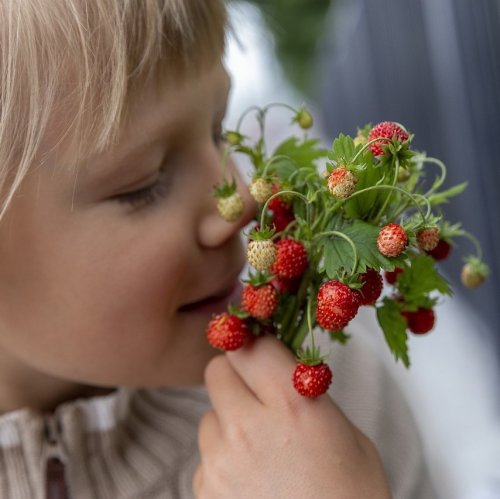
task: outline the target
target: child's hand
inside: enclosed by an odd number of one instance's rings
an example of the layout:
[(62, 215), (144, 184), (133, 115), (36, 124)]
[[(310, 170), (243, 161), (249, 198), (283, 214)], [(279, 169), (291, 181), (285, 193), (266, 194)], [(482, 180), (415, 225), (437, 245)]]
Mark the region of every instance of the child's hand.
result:
[(371, 441), (354, 426), (326, 394), (313, 400), (301, 396), (294, 390), (291, 380), (295, 364), (293, 356), (279, 341), (271, 337), (264, 337), (237, 351), (218, 356), (206, 367), (205, 378), (213, 409), (202, 418), (198, 437), (201, 461), (193, 480), (196, 499), (273, 499), (277, 498), (300, 499), (311, 497), (318, 499), (353, 498), (385, 499), (390, 497), (386, 480), (380, 459)]

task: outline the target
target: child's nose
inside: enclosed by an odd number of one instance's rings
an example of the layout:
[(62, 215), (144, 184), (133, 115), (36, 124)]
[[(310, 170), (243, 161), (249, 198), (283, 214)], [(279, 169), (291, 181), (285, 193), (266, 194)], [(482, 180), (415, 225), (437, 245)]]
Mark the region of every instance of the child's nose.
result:
[(234, 222), (229, 222), (222, 218), (217, 209), (216, 204), (216, 200), (213, 196), (210, 200), (209, 206), (202, 218), (199, 228), (198, 236), (200, 245), (206, 247), (216, 247), (221, 245), (231, 238), (240, 230), (251, 222), (255, 218), (257, 211), (257, 205), (236, 167), (232, 163), (227, 174), (230, 179), (233, 175), (238, 187), (238, 191), (242, 198), (244, 203), (244, 210), (240, 218)]

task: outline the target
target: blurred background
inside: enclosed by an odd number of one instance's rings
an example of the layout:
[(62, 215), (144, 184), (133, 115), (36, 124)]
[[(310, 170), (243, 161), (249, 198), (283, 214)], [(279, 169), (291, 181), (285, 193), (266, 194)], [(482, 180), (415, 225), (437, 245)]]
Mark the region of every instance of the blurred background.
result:
[[(500, 373), (499, 369), (500, 351), (500, 170), (497, 160), (500, 134), (500, 0), (254, 0), (230, 3), (234, 33), (229, 42), (227, 65), (233, 79), (233, 91), (226, 125), (229, 129), (246, 107), (277, 101), (299, 106), (304, 101), (313, 112), (316, 122), (312, 135), (322, 137), (326, 146), (341, 132), (354, 135), (358, 126), (387, 120), (401, 122), (415, 135), (414, 146), (443, 161), (448, 166), (447, 187), (467, 180), (468, 190), (443, 208), (450, 222), (459, 221), (480, 240), (492, 275), (480, 289), (469, 290), (460, 285), (460, 272), (464, 256), (474, 250), (467, 240), (460, 240), (440, 269), (452, 283), (456, 296), (439, 309), (436, 330), (426, 338), (412, 340), (410, 347), (413, 366), (408, 372), (394, 362), (381, 344), (382, 354), (407, 395), (420, 425), (435, 481), (444, 499), (500, 499)], [(290, 117), (286, 111), (270, 114), (268, 133), (276, 143), (286, 135)], [(257, 132), (257, 125), (249, 122), (246, 132), (250, 135)]]

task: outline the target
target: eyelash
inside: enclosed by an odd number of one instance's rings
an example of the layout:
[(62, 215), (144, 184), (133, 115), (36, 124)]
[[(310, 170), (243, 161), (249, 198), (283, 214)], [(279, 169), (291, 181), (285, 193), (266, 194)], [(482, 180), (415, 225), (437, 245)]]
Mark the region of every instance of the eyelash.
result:
[[(166, 197), (168, 191), (164, 176), (167, 173), (162, 169), (159, 177), (153, 184), (131, 192), (120, 194), (116, 198), (119, 202), (128, 204), (135, 208), (139, 208), (151, 205), (157, 201)], [(225, 144), (226, 140), (221, 126), (219, 125), (213, 130), (213, 142), (217, 147), (221, 147)]]

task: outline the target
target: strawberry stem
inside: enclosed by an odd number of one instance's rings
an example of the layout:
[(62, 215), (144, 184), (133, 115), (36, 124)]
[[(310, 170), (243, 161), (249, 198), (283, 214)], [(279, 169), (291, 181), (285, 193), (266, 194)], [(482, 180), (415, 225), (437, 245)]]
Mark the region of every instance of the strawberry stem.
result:
[[(398, 157), (394, 155), (391, 162), (391, 166), (395, 165), (394, 166), (394, 174), (392, 183), (392, 187), (395, 187), (398, 179), (399, 169), (400, 166)], [(386, 208), (393, 193), (393, 190), (390, 190), (383, 204), (374, 220), (375, 224), (378, 224)]]
[(476, 255), (479, 260), (482, 260), (483, 255), (482, 254), (482, 249), (478, 239), (467, 231), (463, 230), (461, 234), (460, 233), (461, 236), (466, 238), (473, 243), (474, 246), (476, 251)]
[(362, 153), (369, 147), (373, 144), (379, 142), (383, 141), (386, 142), (390, 141), (390, 139), (386, 137), (378, 137), (376, 138), (371, 140), (365, 143), (352, 159), (352, 160), (349, 162), (354, 163)]
[(274, 156), (273, 156), (266, 162), (262, 172), (262, 177), (265, 178), (269, 166), (277, 160), (281, 159), (285, 159), (289, 160), (293, 162), (293, 159), (288, 156), (284, 155), (276, 155)]
[[(348, 198), (340, 201), (345, 202), (359, 195), (373, 190), (384, 189), (394, 190), (399, 192), (410, 198), (412, 202), (420, 214), (424, 223), (425, 223), (426, 217), (419, 204), (413, 195), (407, 191), (396, 186), (390, 185), (375, 185), (360, 190), (355, 192)], [(432, 209), (429, 200), (424, 198), (425, 203), (427, 207), (427, 213), (430, 213)]]
[(252, 111), (260, 112), (260, 108), (258, 106), (254, 105), (252, 105), (243, 112), (238, 121), (236, 127), (236, 131), (239, 132), (243, 121), (246, 116)]
[(260, 220), (261, 227), (264, 226), (265, 217), (269, 203), (274, 199), (284, 194), (289, 194), (297, 196), (303, 200), (306, 204), (307, 216), (307, 221), (310, 222), (310, 217), (309, 202), (306, 196), (298, 192), (289, 190), (283, 190), (285, 191), (280, 191), (272, 195), (266, 202), (263, 207), (261, 217), (261, 222)]
[(425, 156), (421, 158), (423, 162), (426, 162), (436, 164), (441, 170), (441, 174), (439, 178), (435, 181), (433, 185), (423, 196), (428, 197), (433, 193), (442, 185), (446, 178), (447, 172), (446, 167), (443, 162), (435, 158)]

